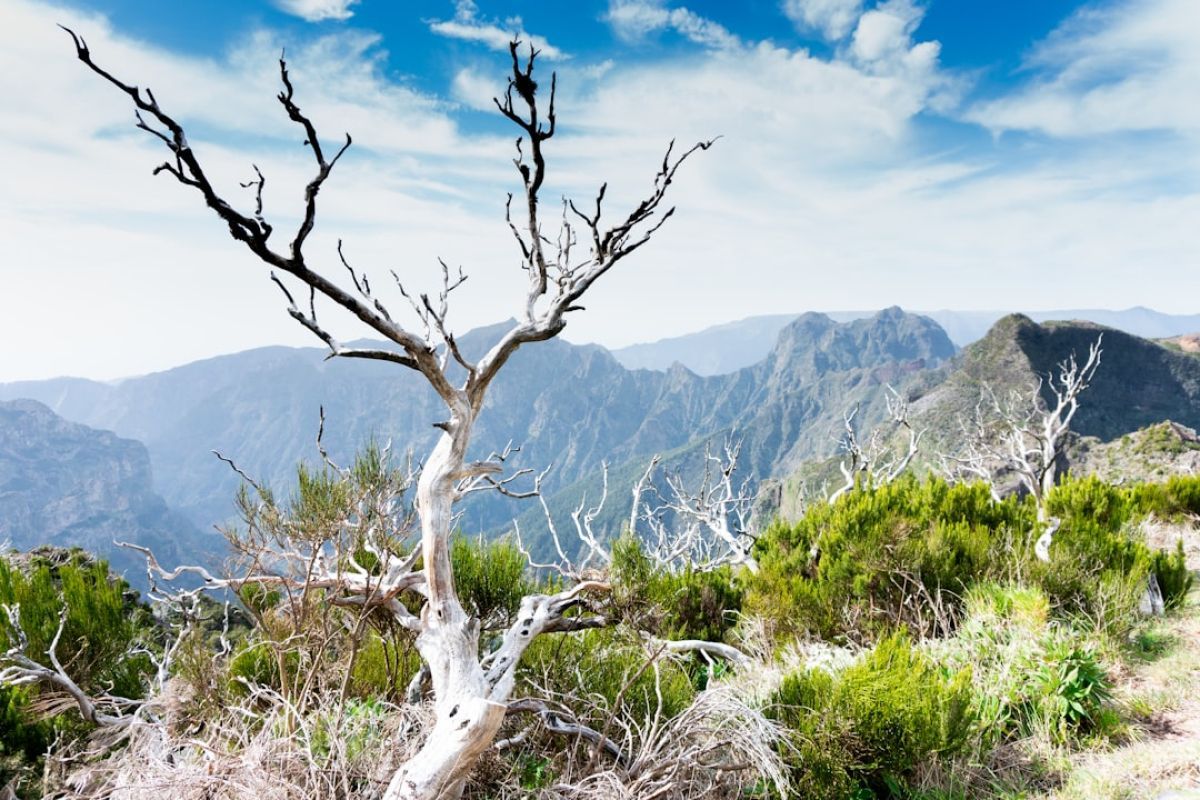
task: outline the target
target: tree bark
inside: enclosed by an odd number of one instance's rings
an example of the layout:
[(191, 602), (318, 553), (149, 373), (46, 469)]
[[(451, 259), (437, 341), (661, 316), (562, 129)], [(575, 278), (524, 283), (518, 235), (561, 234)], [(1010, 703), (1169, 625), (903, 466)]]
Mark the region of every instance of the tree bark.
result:
[(493, 700), (478, 649), (478, 622), (464, 610), (455, 590), (450, 551), (456, 484), (462, 477), (474, 416), (468, 403), (459, 402), (423, 469), (417, 487), (417, 506), (422, 532), (422, 548), (428, 597), (416, 646), (429, 669), (436, 716), (435, 725), (420, 750), (397, 770), (390, 782), (383, 800), (451, 800), (460, 796), (466, 779), (480, 755), (493, 743), (506, 715), (506, 702)]

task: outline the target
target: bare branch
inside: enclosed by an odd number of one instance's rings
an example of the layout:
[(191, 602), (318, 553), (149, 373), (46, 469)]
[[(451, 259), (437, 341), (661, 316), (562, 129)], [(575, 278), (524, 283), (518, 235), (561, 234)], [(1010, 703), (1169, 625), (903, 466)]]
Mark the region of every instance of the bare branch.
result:
[[(697, 487), (688, 489), (680, 475), (667, 475), (663, 478), (670, 495), (665, 498), (650, 481), (657, 459), (653, 460), (635, 489), (635, 505), (631, 525), (640, 520), (648, 532), (639, 537), (658, 566), (673, 571), (685, 568), (708, 571), (726, 564), (758, 570), (752, 551), (756, 537), (751, 522), (754, 496), (748, 479), (737, 484), (734, 479), (742, 443), (731, 436), (724, 442), (722, 454), (716, 454), (706, 447), (702, 479)], [(654, 507), (644, 503), (639, 513), (638, 502), (646, 493), (649, 485), (658, 503)]]
[[(998, 500), (1003, 476), (1014, 475), (1020, 488), (1035, 499), (1039, 522), (1043, 529), (1034, 548), (1039, 560), (1049, 560), (1049, 546), (1058, 523), (1046, 516), (1045, 499), (1057, 481), (1058, 465), (1070, 442), (1070, 424), (1078, 410), (1079, 396), (1090, 384), (1101, 361), (1102, 332), (1090, 346), (1087, 358), (1081, 366), (1073, 353), (1025, 393), (1014, 391), (1001, 398), (990, 386), (983, 385), (972, 417), (959, 419), (963, 442), (960, 454), (941, 454), (942, 469), (949, 479), (969, 477), (986, 481)], [(1043, 398), (1044, 389), (1053, 400), (1048, 405)]]
[[(143, 709), (143, 704), (139, 701), (108, 695), (92, 698), (67, 674), (56, 653), (66, 625), (68, 610), (65, 603), (60, 611), (58, 625), (46, 653), (52, 665), (48, 667), (31, 658), (27, 652), (29, 645), (28, 638), (21, 624), (19, 605), (3, 605), (4, 623), (8, 630), (9, 649), (0, 657), (0, 686), (18, 686), (45, 683), (67, 694), (76, 704), (85, 721), (102, 727), (125, 728), (138, 724), (157, 721)], [(126, 714), (124, 710), (133, 708), (135, 713)], [(102, 711), (104, 707), (112, 708), (112, 712)]]

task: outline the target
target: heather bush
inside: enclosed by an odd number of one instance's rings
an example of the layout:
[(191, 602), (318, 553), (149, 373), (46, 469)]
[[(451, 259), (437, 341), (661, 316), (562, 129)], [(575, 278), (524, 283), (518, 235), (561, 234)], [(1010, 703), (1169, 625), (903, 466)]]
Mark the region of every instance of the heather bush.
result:
[(933, 477), (920, 482), (908, 478), (877, 488), (861, 488), (844, 495), (832, 504), (818, 504), (796, 524), (776, 523), (763, 533), (756, 548), (761, 571), (748, 579), (747, 608), (773, 621), (781, 631), (793, 634), (812, 634), (831, 639), (872, 637), (902, 624), (919, 634), (930, 634), (951, 624), (962, 593), (976, 581), (1005, 573), (1022, 553), (1013, 554), (1011, 544), (1026, 540), (1035, 515), (1031, 504), (1013, 498), (996, 504), (984, 484), (952, 485)]
[(771, 713), (792, 731), (788, 759), (794, 786), (801, 797), (850, 798), (891, 795), (897, 791), (922, 763), (936, 757), (951, 757), (967, 744), (973, 724), (970, 668), (948, 672), (914, 647), (903, 633), (885, 637), (851, 666), (834, 673), (818, 668), (801, 670), (786, 677), (772, 701)]
[[(74, 679), (86, 691), (96, 694), (107, 693), (132, 699), (143, 698), (152, 665), (147, 656), (129, 654), (136, 644), (154, 648), (158, 632), (148, 609), (124, 581), (110, 575), (106, 562), (93, 560), (81, 551), (48, 550), (21, 556), (21, 563), (0, 556), (0, 605), (16, 608), (21, 626), (28, 638), (27, 653), (44, 657), (60, 626), (60, 613), (65, 609), (62, 632), (56, 648), (60, 658), (71, 666)], [(22, 796), (39, 797), (39, 761), (56, 738), (65, 743), (80, 740), (89, 730), (76, 713), (58, 714), (45, 719), (48, 709), (40, 702), (41, 688), (37, 686), (0, 687), (0, 787), (12, 781)], [(8, 626), (0, 624), (0, 653), (15, 644)]]
[(742, 584), (727, 564), (705, 572), (689, 568), (676, 572), (654, 565), (637, 539), (627, 534), (613, 543), (612, 562), (615, 602), (623, 614), (636, 618), (637, 625), (667, 639), (697, 639), (709, 641), (723, 641), (735, 625), (744, 600)]

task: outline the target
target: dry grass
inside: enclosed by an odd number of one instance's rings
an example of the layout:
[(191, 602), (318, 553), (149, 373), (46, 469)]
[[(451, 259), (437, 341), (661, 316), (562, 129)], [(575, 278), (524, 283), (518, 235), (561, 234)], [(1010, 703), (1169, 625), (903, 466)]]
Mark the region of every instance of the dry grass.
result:
[[(274, 691), (256, 687), (247, 699), (206, 720), (202, 726), (167, 723), (133, 728), (122, 742), (92, 740), (86, 749), (52, 755), (47, 797), (56, 800), (304, 800), (319, 798), (342, 800), (378, 800), (394, 770), (417, 751), (433, 721), (429, 705), (401, 706), (379, 703), (342, 705), (335, 694), (313, 696), (303, 713)], [(500, 800), (536, 796), (549, 800), (693, 800), (741, 797), (747, 785), (771, 785), (783, 796), (788, 782), (781, 754), (782, 729), (731, 684), (717, 683), (676, 716), (653, 715), (647, 720), (615, 719), (612, 732), (628, 758), (622, 763), (592, 756), (592, 748), (551, 734), (532, 736), (525, 754), (554, 767), (554, 783), (532, 792), (506, 755), (496, 752), (487, 756), (467, 796)], [(169, 684), (158, 706), (186, 708), (190, 700), (178, 684)]]
[(572, 778), (567, 776), (537, 794), (543, 800), (693, 800), (743, 797), (747, 785), (773, 786), (781, 796), (786, 796), (787, 777), (779, 746), (785, 731), (747, 703), (730, 687), (720, 685), (699, 694), (691, 706), (670, 720), (652, 719), (640, 733), (641, 744), (626, 767), (615, 766)]
[(224, 714), (206, 721), (199, 729), (176, 729), (169, 725), (133, 728), (124, 744), (101, 759), (86, 751), (56, 754), (53, 769), (62, 777), (49, 786), (47, 797), (57, 800), (84, 798), (91, 800), (297, 800), (319, 797), (352, 799), (377, 797), (397, 764), (417, 749), (431, 718), (425, 707), (380, 705), (351, 711), (336, 704), (332, 696), (302, 715), (276, 693), (259, 690), (247, 702), (228, 708)]

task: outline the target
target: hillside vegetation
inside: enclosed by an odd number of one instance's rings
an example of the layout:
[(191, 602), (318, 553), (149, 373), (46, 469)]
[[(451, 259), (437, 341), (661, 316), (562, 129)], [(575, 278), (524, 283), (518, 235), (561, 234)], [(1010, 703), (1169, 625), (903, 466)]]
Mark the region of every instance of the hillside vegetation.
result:
[[(532, 725), (518, 714), (506, 725), (505, 743), (468, 784), (465, 797), (645, 797), (681, 751), (738, 731), (739, 751), (698, 761), (670, 782), (667, 797), (940, 798), (1016, 797), (1078, 791), (1078, 765), (1151, 737), (1184, 698), (1129, 681), (1172, 659), (1198, 657), (1194, 644), (1167, 633), (1192, 623), (1191, 576), (1180, 537), (1200, 512), (1200, 478), (1176, 477), (1166, 483), (1113, 486), (1094, 478), (1066, 481), (1048, 499), (1063, 522), (1047, 565), (1032, 558), (1037, 518), (1030, 499), (993, 500), (985, 486), (908, 478), (878, 489), (861, 487), (831, 504), (817, 504), (796, 524), (776, 523), (757, 542), (758, 571), (664, 572), (646, 555), (645, 544), (627, 537), (616, 544), (606, 575), (615, 586), (603, 610), (620, 624), (541, 639), (522, 662), (518, 695), (552, 699), (553, 712)], [(154, 715), (164, 715), (172, 743), (165, 752), (156, 729), (134, 729), (127, 743), (100, 760), (84, 756), (87, 727), (48, 689), (7, 695), (8, 767), (21, 797), (65, 796), (60, 774), (91, 787), (83, 796), (162, 796), (223, 798), (270, 791), (272, 797), (370, 797), (375, 782), (428, 722), (412, 683), (418, 667), (409, 633), (381, 619), (353, 626), (354, 612), (332, 606), (301, 608), (248, 588), (239, 597), (254, 623), (227, 628), (217, 609), (174, 646), (173, 680), (158, 684), (150, 657), (107, 658), (104, 669), (120, 669), (132, 698), (150, 690)], [(502, 630), (517, 612), (519, 597), (550, 576), (529, 571), (511, 543), (460, 539), (452, 549), (460, 590), (489, 630)], [(20, 602), (26, 629), (52, 630), (57, 612), (46, 591), (61, 584), (70, 609), (111, 602), (114, 585), (74, 566), (48, 567), (34, 559), (0, 570), (0, 602)], [(311, 474), (279, 512), (314, 535), (352, 492), (333, 475)], [(133, 614), (104, 637), (113, 648), (135, 640), (158, 652), (172, 640), (169, 624)], [(748, 657), (733, 664), (655, 644), (704, 638), (740, 648)], [(1137, 610), (1151, 575), (1162, 588), (1169, 617), (1146, 620)], [(48, 710), (62, 736), (49, 771), (38, 766), (48, 743), (38, 718)], [(555, 731), (571, 724), (602, 731), (611, 748)], [(72, 652), (95, 635), (68, 626), (60, 649)], [(1151, 548), (1143, 532), (1147, 525), (1172, 526), (1177, 542), (1158, 532)], [(351, 481), (377, 480), (370, 455)], [(1161, 787), (1187, 775), (1175, 768), (1154, 778)]]

